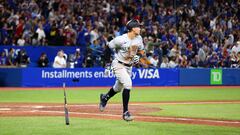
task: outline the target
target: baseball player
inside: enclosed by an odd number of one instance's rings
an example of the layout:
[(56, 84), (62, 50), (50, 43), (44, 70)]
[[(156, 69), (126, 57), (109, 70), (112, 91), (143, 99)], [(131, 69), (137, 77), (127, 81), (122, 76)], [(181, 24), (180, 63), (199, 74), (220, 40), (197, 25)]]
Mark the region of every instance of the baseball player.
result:
[(122, 115), (123, 120), (128, 121), (132, 121), (133, 117), (128, 110), (128, 106), (130, 95), (130, 91), (132, 88), (132, 82), (131, 78), (132, 68), (133, 65), (138, 63), (139, 62), (139, 58), (140, 56), (138, 54), (139, 50), (143, 50), (144, 48), (142, 38), (140, 35), (140, 23), (136, 20), (130, 20), (126, 25), (128, 31), (127, 33), (120, 36), (116, 37), (109, 42), (108, 47), (114, 50), (115, 54), (114, 57), (115, 57), (113, 61), (112, 62), (112, 70), (116, 77), (116, 81), (113, 87), (105, 94), (100, 94), (100, 102), (99, 107), (100, 111), (104, 111), (104, 110), (109, 99), (115, 95), (117, 93), (123, 91), (122, 93), (123, 109), (123, 117)]

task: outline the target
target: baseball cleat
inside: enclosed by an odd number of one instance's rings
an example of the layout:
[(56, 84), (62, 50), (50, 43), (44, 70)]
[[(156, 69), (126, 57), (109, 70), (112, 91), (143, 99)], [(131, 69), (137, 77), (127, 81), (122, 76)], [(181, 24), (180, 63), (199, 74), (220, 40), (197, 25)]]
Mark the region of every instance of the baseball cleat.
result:
[(100, 100), (99, 109), (101, 112), (104, 111), (104, 110), (106, 106), (107, 102), (105, 98), (105, 95), (104, 94), (100, 94)]
[(131, 121), (135, 118), (132, 116), (131, 115), (127, 110), (124, 114), (123, 112), (123, 120), (127, 121)]

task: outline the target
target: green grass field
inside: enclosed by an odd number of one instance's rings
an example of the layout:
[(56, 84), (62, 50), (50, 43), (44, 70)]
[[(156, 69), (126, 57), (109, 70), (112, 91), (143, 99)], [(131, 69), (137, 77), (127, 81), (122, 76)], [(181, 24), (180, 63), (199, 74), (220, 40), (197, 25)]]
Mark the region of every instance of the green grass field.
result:
[(81, 119), (77, 118), (71, 119), (71, 126), (64, 126), (64, 119), (60, 117), (27, 117), (9, 118), (4, 117), (0, 119), (0, 134), (3, 135), (239, 135), (240, 131), (240, 128), (222, 127), (211, 126), (195, 125), (191, 125), (168, 123), (161, 123), (139, 122), (127, 122), (115, 120), (103, 120), (85, 119)]
[[(187, 89), (167, 88), (155, 89), (147, 88), (139, 90), (137, 88), (131, 91), (131, 102), (150, 102), (173, 101), (191, 101), (208, 100), (206, 101), (215, 100), (240, 100), (240, 88), (233, 88), (229, 89), (229, 88), (224, 89), (216, 88), (185, 88)], [(0, 91), (0, 102), (18, 102), (51, 103), (63, 103), (63, 90), (60, 88), (55, 90), (20, 90)], [(70, 87), (67, 91), (67, 95), (70, 103), (98, 103), (99, 99), (99, 93), (106, 93), (108, 89), (102, 89), (82, 90), (71, 90)], [(121, 103), (121, 94), (117, 94), (110, 102)]]
[(202, 118), (218, 119), (231, 120), (240, 120), (240, 104), (189, 104), (185, 105), (165, 105), (151, 106), (154, 107), (161, 108), (162, 110), (158, 112), (148, 113), (146, 114), (149, 114), (157, 116), (166, 116), (183, 117)]
[[(132, 122), (127, 122), (120, 120), (98, 120), (94, 119), (70, 118), (71, 126), (64, 126), (64, 117), (0, 117), (0, 135), (44, 135), (48, 134), (55, 135), (63, 134), (70, 135), (93, 135), (97, 134), (104, 135), (130, 135), (189, 135), (240, 135), (240, 128), (234, 127), (226, 127), (202, 125), (179, 124), (173, 123), (145, 122), (140, 122), (136, 121)], [(180, 101), (223, 101), (240, 100), (240, 88), (194, 88), (158, 88), (150, 88), (142, 89), (135, 88), (132, 92), (130, 101), (131, 103), (138, 102), (157, 102)], [(217, 119), (223, 119), (240, 120), (240, 103), (236, 103), (232, 104), (192, 104), (180, 105), (176, 104), (172, 105), (163, 104), (157, 105), (146, 105), (148, 106), (152, 106), (163, 109), (162, 111), (151, 113), (151, 115), (162, 116), (191, 117)], [(63, 103), (63, 93), (62, 89), (57, 89), (55, 90), (8, 90), (0, 91), (0, 103), (16, 102), (19, 103)], [(98, 103), (100, 93), (108, 91), (106, 89), (96, 88), (96, 90), (77, 90), (67, 89), (68, 102), (76, 104), (85, 103)], [(121, 94), (119, 94), (111, 100), (111, 103), (121, 103)]]

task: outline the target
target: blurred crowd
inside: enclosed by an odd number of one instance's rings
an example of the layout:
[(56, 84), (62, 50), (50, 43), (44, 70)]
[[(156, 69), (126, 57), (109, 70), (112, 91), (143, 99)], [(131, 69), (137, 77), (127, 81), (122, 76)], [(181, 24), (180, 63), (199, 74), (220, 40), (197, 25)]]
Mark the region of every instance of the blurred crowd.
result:
[[(182, 68), (205, 67), (213, 68), (224, 67), (229, 67), (236, 68), (240, 67), (240, 2), (237, 0), (119, 0), (25, 0), (6, 0), (0, 2), (0, 45), (23, 46), (31, 45), (36, 46), (78, 46), (81, 56), (81, 62), (75, 67), (103, 67), (112, 60), (111, 55), (111, 51), (106, 46), (109, 40), (126, 32), (125, 24), (131, 19), (138, 19), (143, 25), (141, 33), (144, 41), (146, 52), (142, 57), (137, 67), (149, 68), (150, 67), (173, 68), (178, 67)], [(0, 64), (9, 64), (9, 60), (10, 56), (6, 56), (2, 51), (0, 58)], [(29, 59), (26, 63), (30, 63)], [(4, 63), (3, 58), (5, 58), (5, 63)], [(46, 57), (44, 53), (42, 55)]]

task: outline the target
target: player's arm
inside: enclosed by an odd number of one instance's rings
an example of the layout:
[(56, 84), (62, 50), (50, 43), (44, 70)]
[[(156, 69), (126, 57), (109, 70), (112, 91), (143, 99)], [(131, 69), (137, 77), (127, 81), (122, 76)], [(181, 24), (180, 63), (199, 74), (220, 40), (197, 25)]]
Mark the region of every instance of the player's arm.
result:
[(133, 58), (132, 61), (135, 65), (136, 64), (139, 62), (140, 58), (144, 56), (145, 54), (146, 56), (145, 52), (146, 54), (144, 47), (144, 45), (141, 36), (140, 39), (140, 43), (138, 44), (140, 44), (136, 54)]
[(142, 37), (140, 35), (140, 43), (137, 54), (141, 56), (145, 55), (146, 52), (144, 46)]
[[(113, 39), (111, 38), (113, 37), (109, 37), (108, 40), (109, 43), (107, 43), (106, 48), (112, 50), (110, 51), (115, 53), (118, 49), (119, 47), (120, 49), (120, 45), (118, 40), (119, 40), (117, 37)], [(109, 76), (112, 69), (112, 67), (110, 63), (106, 63), (104, 73), (106, 76)]]
[(145, 49), (141, 50), (138, 50), (137, 55), (141, 57), (147, 54), (144, 53), (146, 53)]
[(108, 46), (110, 49), (117, 50), (120, 48), (121, 42), (120, 37), (117, 37), (113, 39), (109, 42)]

